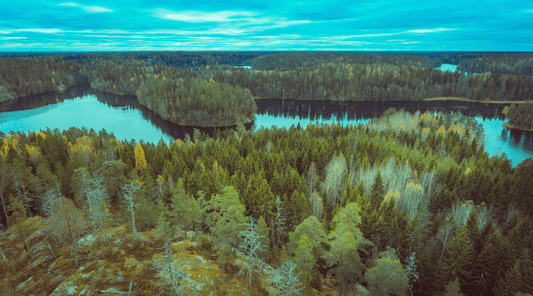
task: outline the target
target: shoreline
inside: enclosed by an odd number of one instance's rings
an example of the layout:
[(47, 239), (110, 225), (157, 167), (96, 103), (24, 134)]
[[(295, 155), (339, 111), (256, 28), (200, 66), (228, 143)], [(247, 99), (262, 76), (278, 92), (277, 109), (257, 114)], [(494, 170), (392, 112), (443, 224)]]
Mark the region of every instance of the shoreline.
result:
[[(414, 100), (408, 102), (419, 102), (428, 101), (426, 102), (435, 101), (458, 101), (474, 103), (495, 104), (522, 104), (528, 101), (477, 101), (465, 98), (459, 97), (435, 97), (433, 98), (429, 98), (423, 99), (419, 101)], [(286, 100), (309, 101), (321, 101), (344, 102), (368, 102), (365, 100), (330, 100), (318, 99), (314, 100), (310, 99), (286, 98), (261, 97), (253, 97), (254, 100), (262, 100), (275, 99)], [(378, 102), (407, 102), (404, 100), (391, 100), (389, 101), (375, 101)]]
[[(238, 122), (233, 124), (223, 125), (204, 126), (198, 125), (187, 125), (178, 123), (168, 120), (164, 119), (158, 114), (153, 110), (139, 103), (136, 95), (131, 95), (127, 94), (110, 92), (102, 91), (92, 88), (89, 84), (80, 84), (68, 87), (87, 87), (90, 91), (97, 92), (107, 95), (112, 95), (124, 97), (128, 99), (132, 99), (135, 98), (136, 104), (145, 108), (149, 110), (162, 119), (172, 124), (187, 128), (193, 128), (224, 129), (237, 127)], [(64, 94), (65, 92), (54, 91), (52, 92), (46, 92), (38, 94), (35, 94), (28, 96), (5, 100), (0, 101), (0, 105), (9, 105), (14, 102), (18, 100), (24, 100), (31, 99), (33, 97), (47, 95), (51, 95), (59, 93)], [(247, 118), (247, 120), (242, 122), (245, 126), (255, 121), (255, 113), (253, 119)], [(17, 111), (19, 110), (6, 110), (1, 112), (10, 112)], [(46, 104), (42, 106), (53, 105), (51, 104)], [(26, 110), (30, 110), (35, 108), (31, 108), (29, 109), (23, 109)]]
[(523, 128), (515, 127), (511, 124), (509, 122), (505, 122), (502, 124), (506, 129), (513, 130), (517, 130), (527, 132), (533, 132), (533, 129), (527, 129)]

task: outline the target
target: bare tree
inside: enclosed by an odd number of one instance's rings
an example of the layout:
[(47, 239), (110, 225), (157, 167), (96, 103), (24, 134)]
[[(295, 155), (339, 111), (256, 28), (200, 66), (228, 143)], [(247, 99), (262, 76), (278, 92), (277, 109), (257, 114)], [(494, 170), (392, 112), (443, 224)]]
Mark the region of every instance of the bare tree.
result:
[(273, 282), (277, 291), (275, 295), (278, 296), (300, 295), (303, 288), (299, 280), (300, 273), (296, 273), (296, 265), (291, 261), (285, 261), (285, 263), (279, 267), (276, 271)]
[(322, 220), (323, 208), (323, 200), (320, 195), (315, 189), (311, 194), (310, 198), (311, 210), (311, 214), (317, 218), (318, 220)]
[(82, 214), (75, 206), (70, 199), (63, 197), (57, 197), (53, 203), (53, 209), (49, 218), (50, 224), (50, 229), (59, 239), (72, 245), (72, 251), (74, 256), (76, 269), (79, 267), (77, 252), (78, 247), (77, 243), (81, 235), (86, 231), (87, 226)]
[(254, 219), (250, 215), (249, 222), (245, 224), (248, 226), (248, 229), (244, 231), (239, 231), (243, 239), (242, 243), (238, 246), (239, 250), (243, 252), (246, 259), (243, 267), (236, 276), (246, 275), (248, 278), (248, 284), (251, 285), (252, 277), (254, 273), (259, 273), (259, 267), (262, 267), (264, 263), (263, 262), (259, 255), (263, 248), (261, 239), (263, 236), (258, 233), (256, 225)]
[(185, 271), (189, 269), (189, 265), (185, 263), (183, 258), (176, 256), (177, 260), (172, 256), (170, 244), (169, 246), (168, 241), (165, 245), (165, 253), (157, 257), (152, 264), (152, 269), (158, 270), (156, 277), (159, 277), (160, 289), (160, 295), (167, 289), (170, 290), (170, 295), (174, 296), (177, 295), (190, 295), (202, 290), (204, 285), (203, 283), (198, 283), (192, 279), (190, 274)]
[(327, 189), (328, 200), (333, 208), (336, 204), (342, 201), (344, 186), (344, 175), (347, 169), (347, 164), (344, 157), (341, 153), (339, 156), (335, 156), (329, 163), (325, 168), (326, 174), (325, 180), (323, 184), (323, 188)]
[(314, 162), (311, 162), (311, 164), (309, 167), (306, 177), (306, 181), (308, 188), (308, 196), (311, 196), (313, 190), (316, 186), (319, 180), (318, 172), (316, 166)]
[(136, 193), (140, 188), (140, 184), (136, 184), (135, 182), (131, 182), (131, 183), (126, 184), (122, 187), (123, 197), (125, 201), (127, 209), (131, 214), (132, 218), (132, 237), (136, 237), (137, 233), (135, 223), (135, 208), (139, 206), (139, 205), (134, 202)]

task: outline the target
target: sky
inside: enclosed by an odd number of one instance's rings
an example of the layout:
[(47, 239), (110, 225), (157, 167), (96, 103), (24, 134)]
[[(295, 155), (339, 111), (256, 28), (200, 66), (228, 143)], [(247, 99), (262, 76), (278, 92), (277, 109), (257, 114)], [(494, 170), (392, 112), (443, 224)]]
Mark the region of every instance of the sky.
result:
[(89, 1), (68, 2), (29, 0), (13, 0), (1, 6), (0, 15), (0, 51), (124, 51), (157, 50), (290, 51), (384, 51), (391, 50), (414, 51), (533, 51), (533, 1), (471, 1), (465, 0), (433, 1), (429, 0), (369, 1), (364, 0), (338, 1), (329, 0), (307, 1), (208, 0), (194, 1), (167, 0)]

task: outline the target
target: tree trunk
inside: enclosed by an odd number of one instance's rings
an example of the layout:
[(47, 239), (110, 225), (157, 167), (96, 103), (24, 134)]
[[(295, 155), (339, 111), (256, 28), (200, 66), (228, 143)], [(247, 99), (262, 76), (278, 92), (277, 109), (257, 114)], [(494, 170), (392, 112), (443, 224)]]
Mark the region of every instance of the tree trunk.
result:
[(75, 242), (73, 242), (72, 248), (75, 261), (75, 266), (77, 270), (79, 268), (79, 264), (77, 254), (77, 243)]
[(103, 226), (100, 226), (102, 236), (104, 244), (105, 242), (106, 244), (105, 234), (104, 233)]
[(6, 217), (7, 225), (8, 229), (10, 226), (9, 218), (8, 216), (5, 204), (3, 197), (3, 193), (2, 195), (3, 189), (0, 193), (0, 197), (2, 202), (3, 207), (5, 216)]
[(134, 212), (133, 210), (131, 211), (132, 215), (132, 233), (133, 237), (136, 237), (137, 233), (135, 223)]
[(27, 253), (28, 251), (29, 253), (28, 246), (27, 246), (25, 241), (26, 239), (25, 234), (23, 230), (22, 231), (22, 226), (20, 224), (22, 223), (19, 223), (19, 230), (21, 234), (23, 242), (24, 247)]

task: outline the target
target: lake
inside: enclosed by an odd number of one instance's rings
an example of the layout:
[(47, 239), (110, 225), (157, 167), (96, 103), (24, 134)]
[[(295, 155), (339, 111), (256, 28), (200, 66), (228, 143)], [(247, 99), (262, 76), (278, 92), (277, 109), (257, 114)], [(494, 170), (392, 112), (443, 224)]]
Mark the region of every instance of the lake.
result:
[[(444, 72), (445, 71), (449, 71), (453, 73), (456, 71), (457, 71), (457, 67), (459, 65), (447, 64), (443, 64), (439, 67), (435, 67), (434, 69), (436, 69), (440, 70)], [(460, 73), (465, 73), (466, 76), (469, 73), (467, 72), (458, 71)]]
[[(184, 127), (168, 122), (138, 103), (135, 96), (120, 96), (97, 92), (87, 87), (68, 88), (63, 94), (51, 93), (0, 104), (0, 131), (4, 133), (33, 130), (34, 131), (58, 128), (60, 130), (72, 127), (92, 129), (96, 131), (104, 129), (109, 133), (113, 133), (117, 139), (157, 143), (161, 140), (169, 144), (172, 139), (182, 138), (187, 134), (192, 135), (193, 127)], [(299, 123), (303, 129), (309, 124), (320, 124), (337, 122), (343, 125), (360, 124), (366, 122), (371, 118), (381, 115), (387, 108), (393, 107), (399, 110), (403, 108), (412, 114), (418, 110), (435, 112), (439, 111), (458, 112), (473, 117), (484, 126), (486, 137), (485, 151), (491, 156), (505, 153), (515, 167), (521, 160), (533, 156), (533, 145), (531, 136), (507, 132), (502, 126), (504, 121), (501, 112), (505, 104), (495, 104), (443, 101), (421, 102), (400, 102), (396, 101), (380, 102), (301, 101), (295, 100), (269, 99), (256, 101), (258, 108), (256, 115), (255, 126), (286, 128)], [(203, 132), (213, 135), (213, 128), (199, 128)]]

